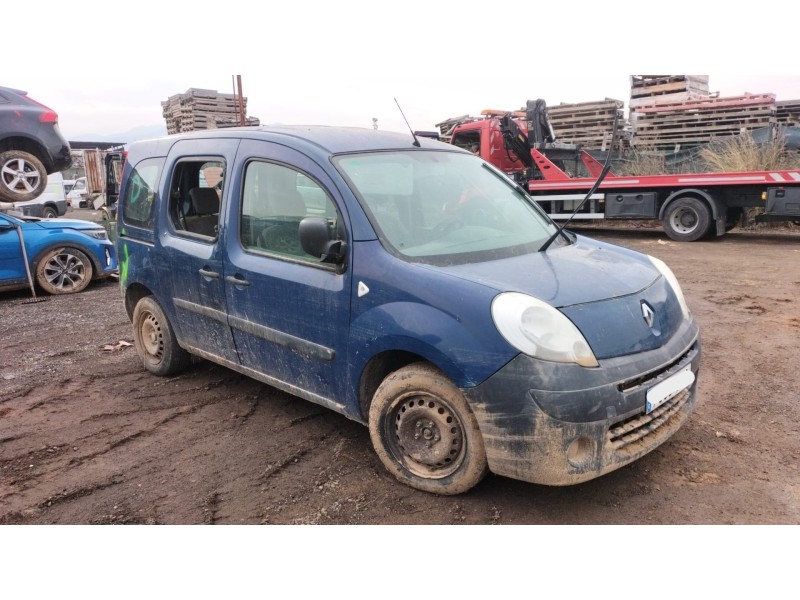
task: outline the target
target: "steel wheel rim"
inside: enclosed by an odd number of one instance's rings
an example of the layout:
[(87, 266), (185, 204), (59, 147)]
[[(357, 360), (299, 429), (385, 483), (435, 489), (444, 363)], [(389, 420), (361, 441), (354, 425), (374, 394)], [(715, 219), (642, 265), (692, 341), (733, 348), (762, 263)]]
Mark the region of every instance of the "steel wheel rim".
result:
[[(6, 162), (2, 167), (2, 179), (5, 186), (9, 189), (15, 192), (29, 193), (35, 190), (39, 183), (41, 175), (35, 166), (21, 158), (15, 158)], [(16, 162), (16, 167), (11, 166)]]
[(427, 478), (444, 478), (457, 471), (464, 461), (466, 450), (465, 429), (458, 416), (451, 406), (438, 397), (417, 392), (402, 397), (394, 402), (387, 415), (385, 424), (389, 449), (396, 459), (415, 475)]
[(86, 277), (85, 267), (82, 261), (76, 256), (66, 252), (53, 255), (46, 263), (43, 270), (46, 281), (56, 289), (66, 291), (74, 289), (84, 282)]
[(152, 357), (158, 360), (162, 359), (164, 346), (163, 339), (163, 335), (160, 324), (156, 318), (152, 313), (147, 313), (142, 320), (140, 327), (140, 336), (144, 350)]
[(682, 207), (674, 212), (671, 219), (672, 226), (674, 230), (684, 234), (688, 234), (693, 232), (698, 227), (699, 221), (698, 215), (695, 211), (688, 208)]

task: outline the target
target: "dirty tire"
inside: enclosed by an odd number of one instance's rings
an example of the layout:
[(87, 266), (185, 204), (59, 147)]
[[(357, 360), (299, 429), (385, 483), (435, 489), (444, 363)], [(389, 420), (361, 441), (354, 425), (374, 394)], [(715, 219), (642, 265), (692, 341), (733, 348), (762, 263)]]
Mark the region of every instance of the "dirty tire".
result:
[(32, 200), (41, 195), (47, 185), (47, 174), (44, 166), (40, 160), (30, 153), (16, 150), (0, 151), (0, 200), (11, 202), (20, 202)]
[(58, 217), (58, 213), (57, 213), (56, 209), (50, 206), (44, 206), (42, 214), (42, 218), (49, 219)]
[(61, 247), (49, 251), (38, 261), (35, 271), (36, 279), (41, 288), (50, 294), (56, 295), (61, 294), (77, 293), (85, 289), (91, 281), (93, 274), (93, 266), (91, 260), (82, 251), (69, 247)]
[(467, 491), (481, 481), (488, 471), (487, 461), (482, 437), (475, 417), (462, 393), (441, 371), (426, 363), (417, 363), (405, 367), (387, 376), (375, 393), (369, 412), (369, 431), (375, 451), (386, 468), (400, 481), (419, 490), (442, 495), (453, 495)]
[(134, 309), (133, 315), (134, 343), (136, 350), (143, 362), (145, 369), (157, 375), (164, 376), (177, 373), (186, 368), (190, 361), (190, 355), (178, 345), (174, 332), (164, 312), (152, 296), (147, 296), (138, 301)]
[(662, 220), (663, 227), (667, 235), (672, 239), (678, 241), (695, 241), (702, 238), (708, 234), (711, 226), (711, 217), (707, 205), (702, 201), (693, 197), (681, 197), (670, 203)]

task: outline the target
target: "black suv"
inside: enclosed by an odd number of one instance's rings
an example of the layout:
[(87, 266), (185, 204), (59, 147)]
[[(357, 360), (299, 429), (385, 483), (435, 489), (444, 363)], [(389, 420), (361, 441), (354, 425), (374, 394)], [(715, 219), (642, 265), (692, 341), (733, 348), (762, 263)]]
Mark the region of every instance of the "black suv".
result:
[(32, 99), (23, 91), (0, 86), (0, 201), (19, 202), (31, 200), (39, 196), (46, 187), (48, 174), (65, 170), (72, 164), (71, 147), (58, 129), (58, 116), (54, 111)]

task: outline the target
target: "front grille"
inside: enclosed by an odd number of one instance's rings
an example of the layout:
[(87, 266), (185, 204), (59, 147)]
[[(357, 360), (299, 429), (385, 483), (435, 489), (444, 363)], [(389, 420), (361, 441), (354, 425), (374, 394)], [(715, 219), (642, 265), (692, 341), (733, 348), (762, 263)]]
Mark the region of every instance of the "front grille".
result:
[(669, 364), (655, 371), (648, 373), (637, 378), (620, 383), (617, 387), (621, 392), (626, 393), (631, 391), (639, 387), (648, 385), (661, 375), (671, 370), (684, 361), (692, 354), (696, 352), (697, 344), (695, 343), (683, 354)]
[(663, 432), (665, 438), (675, 430), (671, 427), (665, 427), (672, 419), (677, 417), (690, 396), (690, 389), (686, 389), (659, 407), (649, 414), (639, 414), (617, 423), (608, 430), (608, 442), (613, 450), (621, 457), (637, 454), (650, 448), (659, 442), (660, 433)]

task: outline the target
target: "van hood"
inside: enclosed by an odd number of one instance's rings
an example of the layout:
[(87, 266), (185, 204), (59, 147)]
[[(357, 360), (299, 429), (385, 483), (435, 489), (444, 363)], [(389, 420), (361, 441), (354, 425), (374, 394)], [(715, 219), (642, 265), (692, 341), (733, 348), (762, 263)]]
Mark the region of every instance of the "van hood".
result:
[(661, 275), (644, 254), (577, 235), (576, 243), (548, 250), (500, 260), (440, 268), (452, 275), (477, 282), (495, 289), (499, 292), (512, 291), (526, 293), (559, 308), (572, 305), (589, 303), (634, 294), (649, 286)]

